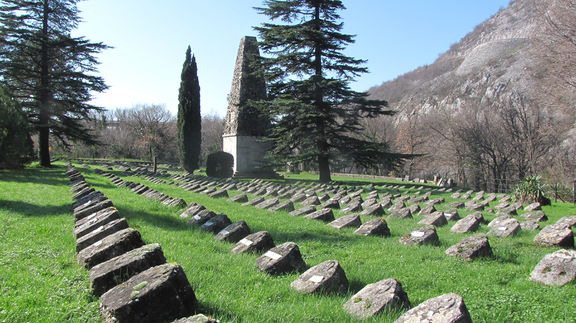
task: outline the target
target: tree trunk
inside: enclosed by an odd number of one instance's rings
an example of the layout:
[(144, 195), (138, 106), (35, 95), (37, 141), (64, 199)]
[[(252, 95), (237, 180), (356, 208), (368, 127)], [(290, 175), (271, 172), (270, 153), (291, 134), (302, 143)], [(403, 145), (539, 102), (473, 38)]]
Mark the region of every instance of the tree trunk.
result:
[(48, 43), (48, 19), (49, 9), (48, 0), (44, 0), (43, 7), (43, 19), (41, 53), (41, 69), (40, 82), (39, 105), (40, 112), (38, 129), (39, 133), (39, 153), (40, 165), (46, 167), (51, 167), (49, 145), (49, 132), (50, 134), (49, 124), (50, 116), (49, 111), (50, 107), (49, 107), (51, 96), (49, 88), (49, 66)]
[[(323, 101), (324, 97), (322, 86), (319, 84), (323, 77), (322, 54), (322, 49), (319, 44), (315, 44), (315, 59), (314, 63), (315, 69), (315, 86), (314, 90), (315, 94), (315, 100), (314, 105), (318, 112), (323, 112), (321, 117), (318, 119), (316, 123), (318, 134), (317, 146), (318, 150), (318, 158), (319, 180), (322, 182), (330, 182), (331, 178), (329, 160), (329, 153), (328, 155), (329, 148), (326, 136), (324, 121), (322, 118), (327, 114), (325, 110), (327, 109)], [(320, 4), (315, 2), (315, 30), (320, 31), (321, 27), (320, 16)]]

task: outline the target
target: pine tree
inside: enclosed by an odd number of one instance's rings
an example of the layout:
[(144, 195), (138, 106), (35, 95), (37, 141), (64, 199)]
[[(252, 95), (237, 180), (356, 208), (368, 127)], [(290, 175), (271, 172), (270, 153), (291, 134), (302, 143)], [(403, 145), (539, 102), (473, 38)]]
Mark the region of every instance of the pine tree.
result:
[(82, 37), (72, 37), (70, 33), (78, 25), (80, 18), (76, 0), (0, 0), (0, 83), (10, 91), (27, 115), (29, 121), (34, 127), (39, 136), (39, 157), (41, 166), (50, 166), (49, 138), (51, 133), (68, 147), (68, 140), (78, 140), (91, 144), (97, 143), (81, 121), (90, 118), (90, 113), (101, 109), (88, 103), (91, 99), (91, 91), (101, 92), (107, 88), (102, 78), (95, 75), (97, 63), (95, 55), (108, 47), (101, 43), (92, 43)]
[(321, 182), (331, 181), (330, 160), (337, 156), (346, 156), (359, 165), (366, 166), (389, 159), (394, 156), (386, 153), (382, 148), (386, 145), (380, 145), (363, 139), (361, 134), (362, 128), (359, 120), (364, 117), (371, 117), (393, 113), (383, 109), (387, 104), (384, 100), (367, 100), (367, 94), (351, 90), (349, 84), (354, 78), (368, 71), (363, 65), (365, 61), (346, 56), (343, 52), (347, 45), (354, 42), (353, 36), (341, 33), (342, 25), (338, 11), (346, 9), (340, 0), (269, 0), (264, 2), (264, 8), (255, 8), (272, 20), (279, 20), (287, 24), (264, 23), (261, 27), (254, 27), (259, 33), (261, 40), (260, 46), (264, 53), (270, 55), (263, 63), (266, 72), (271, 102), (268, 106), (273, 117), (273, 126), (270, 136), (275, 145), (273, 154), (285, 157), (286, 161), (297, 162), (317, 162)]
[(181, 82), (179, 92), (179, 100), (177, 124), (178, 134), (178, 143), (180, 163), (184, 169), (190, 173), (199, 168), (199, 162), (201, 143), (201, 125), (200, 102), (200, 88), (197, 73), (197, 68), (195, 56), (191, 55), (191, 49), (188, 47), (181, 75)]

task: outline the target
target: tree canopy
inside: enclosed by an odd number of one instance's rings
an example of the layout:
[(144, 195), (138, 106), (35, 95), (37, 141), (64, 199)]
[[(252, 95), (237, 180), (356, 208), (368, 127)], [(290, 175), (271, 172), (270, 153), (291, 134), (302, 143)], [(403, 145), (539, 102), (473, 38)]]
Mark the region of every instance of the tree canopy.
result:
[(102, 78), (96, 75), (98, 62), (94, 56), (108, 46), (101, 43), (93, 43), (83, 37), (71, 37), (71, 31), (76, 28), (80, 20), (77, 4), (78, 0), (0, 0), (0, 81), (10, 92), (18, 102), (39, 135), (40, 165), (50, 166), (49, 137), (51, 133), (67, 146), (69, 140), (78, 140), (88, 143), (96, 143), (89, 131), (81, 121), (90, 118), (90, 113), (100, 109), (89, 103), (93, 91), (99, 92), (107, 88)]
[(386, 144), (372, 142), (363, 138), (360, 119), (393, 113), (385, 108), (388, 102), (381, 100), (369, 100), (366, 93), (351, 90), (349, 84), (356, 77), (368, 71), (363, 65), (367, 61), (346, 56), (343, 52), (347, 45), (354, 43), (354, 36), (342, 33), (343, 24), (338, 11), (346, 9), (340, 0), (269, 0), (264, 2), (264, 7), (256, 9), (274, 21), (279, 21), (283, 24), (265, 23), (256, 28), (261, 39), (260, 47), (267, 56), (262, 64), (268, 82), (269, 100), (265, 105), (273, 118), (273, 126), (269, 135), (274, 144), (273, 154), (284, 161), (317, 163), (321, 181), (331, 181), (330, 162), (336, 156), (344, 156), (363, 166), (395, 159), (395, 155), (386, 153)]

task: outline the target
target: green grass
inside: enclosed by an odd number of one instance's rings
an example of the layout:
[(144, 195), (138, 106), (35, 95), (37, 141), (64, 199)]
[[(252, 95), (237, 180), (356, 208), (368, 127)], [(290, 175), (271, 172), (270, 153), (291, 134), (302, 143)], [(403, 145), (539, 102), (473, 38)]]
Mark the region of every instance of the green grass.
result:
[[(149, 200), (124, 188), (115, 188), (107, 178), (94, 174), (91, 169), (80, 169), (91, 185), (108, 196), (133, 228), (138, 229), (147, 243), (160, 243), (168, 260), (182, 265), (200, 303), (200, 311), (228, 322), (354, 322), (342, 309), (342, 304), (366, 284), (393, 277), (400, 281), (414, 306), (429, 298), (452, 292), (462, 295), (475, 322), (504, 322), (537, 321), (570, 322), (576, 315), (576, 309), (565, 302), (576, 297), (575, 283), (560, 287), (547, 287), (530, 282), (528, 278), (533, 268), (544, 255), (558, 249), (536, 247), (532, 241), (536, 232), (523, 232), (517, 237), (502, 239), (489, 237), (495, 257), (467, 262), (444, 255), (444, 250), (464, 237), (449, 232), (450, 225), (437, 229), (442, 245), (417, 247), (400, 245), (397, 239), (418, 226), (419, 216), (411, 220), (389, 220), (392, 237), (385, 238), (356, 236), (352, 229), (336, 230), (321, 222), (290, 216), (284, 212), (270, 212), (189, 192), (172, 185), (152, 183), (138, 177), (122, 177), (127, 180), (145, 184), (171, 196), (202, 204), (212, 211), (226, 213), (232, 221), (245, 220), (253, 231), (268, 230), (278, 245), (289, 240), (297, 243), (307, 264), (312, 266), (331, 259), (339, 260), (350, 282), (350, 291), (343, 295), (300, 295), (288, 286), (299, 275), (293, 274), (274, 278), (258, 271), (255, 264), (257, 255), (233, 255), (230, 251), (232, 244), (214, 240), (212, 235), (189, 227), (179, 217), (181, 210), (164, 206), (157, 201)], [(50, 170), (30, 169), (22, 172), (0, 173), (0, 220), (9, 224), (8, 237), (2, 237), (1, 267), (2, 291), (7, 286), (14, 290), (9, 298), (0, 292), (0, 306), (9, 321), (32, 321), (39, 317), (79, 321), (99, 319), (96, 311), (97, 301), (87, 293), (88, 278), (86, 271), (75, 264), (72, 221), (69, 209), (71, 195), (62, 169)], [(43, 304), (51, 295), (52, 286), (43, 294), (35, 294), (33, 289), (43, 285), (66, 286), (69, 301)], [(544, 209), (552, 222), (563, 216), (576, 214), (574, 205), (558, 204)], [(25, 272), (37, 261), (46, 269), (58, 273), (51, 276)], [(393, 322), (400, 312), (390, 312), (367, 322)], [(40, 254), (30, 261), (23, 256), (28, 248)], [(28, 300), (12, 303), (15, 294), (25, 293)], [(17, 254), (21, 257), (4, 264), (9, 254)], [(39, 252), (46, 249), (60, 257), (53, 258)], [(24, 316), (23, 311), (43, 313), (32, 317)], [(31, 283), (22, 278), (31, 275), (38, 280)], [(444, 197), (450, 203), (449, 193), (432, 195)], [(48, 199), (44, 187), (54, 192)], [(30, 235), (35, 229), (47, 233)], [(75, 306), (88, 309), (76, 313)], [(30, 307), (26, 302), (41, 303)], [(412, 187), (401, 192), (415, 192)], [(487, 219), (493, 219), (494, 215), (485, 214)], [(373, 217), (362, 217), (363, 223)], [(487, 232), (485, 225), (480, 232)], [(60, 263), (68, 264), (60, 269)]]

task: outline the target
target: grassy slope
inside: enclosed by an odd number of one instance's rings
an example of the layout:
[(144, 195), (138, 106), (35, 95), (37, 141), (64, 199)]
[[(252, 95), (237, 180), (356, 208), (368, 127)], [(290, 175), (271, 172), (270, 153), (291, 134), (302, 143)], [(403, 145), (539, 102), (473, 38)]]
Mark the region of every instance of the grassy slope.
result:
[(75, 243), (72, 233), (73, 220), (70, 211), (71, 195), (63, 168), (43, 169), (30, 168), (26, 170), (16, 172), (0, 171), (0, 322), (33, 322), (98, 321), (98, 299), (89, 292), (88, 272), (76, 264), (75, 251)]
[[(444, 293), (455, 292), (462, 295), (475, 321), (570, 321), (576, 314), (574, 308), (565, 304), (565, 300), (576, 297), (574, 284), (558, 288), (541, 286), (527, 281), (530, 272), (543, 255), (552, 252), (557, 248), (538, 248), (531, 242), (535, 233), (524, 232), (518, 237), (505, 239), (489, 238), (496, 257), (490, 260), (479, 260), (468, 263), (444, 255), (444, 250), (464, 236), (449, 233), (449, 225), (438, 230), (442, 245), (438, 247), (408, 247), (398, 243), (399, 237), (417, 227), (418, 218), (413, 220), (393, 220), (389, 222), (393, 236), (388, 238), (361, 237), (353, 234), (351, 228), (339, 231), (327, 226), (321, 222), (292, 217), (283, 212), (270, 212), (192, 193), (170, 185), (153, 184), (141, 178), (129, 177), (125, 179), (146, 184), (171, 196), (184, 198), (188, 202), (197, 202), (216, 212), (224, 212), (234, 221), (245, 220), (253, 231), (266, 230), (270, 232), (277, 244), (292, 240), (298, 244), (306, 262), (311, 266), (330, 259), (339, 260), (352, 285), (347, 295), (299, 295), (288, 287), (297, 274), (278, 277), (272, 277), (257, 271), (254, 262), (258, 255), (234, 255), (230, 253), (231, 244), (214, 240), (212, 235), (189, 228), (178, 218), (179, 210), (161, 205), (124, 189), (112, 186), (108, 179), (94, 174), (88, 170), (82, 170), (91, 184), (106, 194), (115, 204), (131, 226), (139, 230), (147, 242), (157, 242), (161, 244), (168, 260), (182, 264), (201, 304), (201, 311), (227, 321), (246, 322), (305, 322), (309, 321), (338, 322), (352, 321), (342, 309), (342, 304), (366, 284), (390, 277), (397, 278), (403, 285), (413, 305)], [(38, 311), (54, 311), (46, 314), (56, 318), (58, 311), (73, 313), (74, 304), (88, 309), (79, 320), (97, 317), (94, 300), (86, 293), (87, 273), (74, 264), (73, 240), (70, 233), (72, 224), (68, 209), (70, 194), (60, 171), (40, 171), (55, 183), (49, 187), (58, 192), (61, 199), (54, 197), (47, 202), (37, 201), (27, 203), (43, 206), (37, 213), (60, 214), (49, 217), (60, 220), (55, 225), (59, 234), (52, 239), (49, 234), (45, 240), (29, 241), (23, 237), (30, 227), (46, 226), (47, 220), (21, 215), (18, 219), (29, 219), (32, 225), (24, 228), (13, 220), (13, 238), (3, 239), (2, 262), (5, 262), (4, 251), (49, 248), (57, 250), (61, 260), (50, 260), (51, 266), (45, 266), (55, 271), (61, 261), (68, 264), (64, 270), (78, 280), (66, 292), (74, 300), (62, 305), (40, 306)], [(562, 216), (576, 214), (576, 208), (568, 204), (544, 209), (552, 222)], [(48, 278), (39, 278), (39, 282), (13, 288), (27, 290), (39, 285), (69, 285), (72, 278), (56, 276), (53, 281)], [(10, 278), (23, 270), (17, 267), (26, 260), (18, 259), (8, 265)], [(6, 180), (2, 176), (0, 186), (18, 185), (17, 191), (24, 190), (25, 183), (17, 184), (16, 179)], [(379, 317), (373, 321), (393, 321), (400, 313), (390, 313)], [(5, 303), (11, 298), (0, 293), (0, 306), (6, 311)], [(25, 247), (7, 241), (22, 239), (31, 246)], [(19, 312), (26, 310), (24, 305), (16, 307), (8, 306), (8, 311)], [(46, 204), (61, 205), (55, 210), (44, 210)], [(9, 218), (6, 208), (0, 206), (0, 216)], [(34, 302), (41, 302), (46, 297), (30, 295)], [(31, 193), (18, 193), (25, 202)], [(1, 284), (16, 284), (17, 279), (9, 279)], [(24, 316), (8, 316), (15, 319)], [(363, 217), (364, 222), (371, 217)]]

